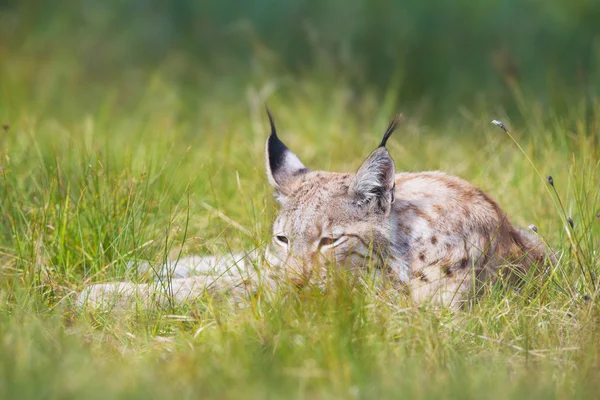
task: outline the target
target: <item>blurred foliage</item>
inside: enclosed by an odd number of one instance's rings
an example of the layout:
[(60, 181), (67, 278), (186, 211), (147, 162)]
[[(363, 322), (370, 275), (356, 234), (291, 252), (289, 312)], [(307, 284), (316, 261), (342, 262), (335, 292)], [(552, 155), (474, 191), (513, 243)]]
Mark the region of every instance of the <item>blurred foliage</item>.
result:
[(39, 66), (62, 57), (76, 61), (82, 78), (96, 82), (135, 79), (136, 75), (161, 68), (172, 79), (189, 88), (202, 79), (227, 81), (261, 74), (285, 74), (331, 78), (342, 76), (358, 90), (368, 87), (394, 89), (405, 104), (428, 104), (456, 112), (456, 104), (474, 105), (484, 99), (510, 109), (514, 105), (514, 87), (524, 88), (544, 104), (559, 108), (584, 94), (592, 99), (597, 91), (600, 72), (600, 3), (596, 0), (457, 0), (403, 1), (369, 0), (256, 0), (243, 2), (208, 0), (131, 0), (64, 0), (59, 3), (37, 0), (4, 0), (0, 6), (0, 48), (2, 57), (10, 57), (15, 50), (39, 56)]

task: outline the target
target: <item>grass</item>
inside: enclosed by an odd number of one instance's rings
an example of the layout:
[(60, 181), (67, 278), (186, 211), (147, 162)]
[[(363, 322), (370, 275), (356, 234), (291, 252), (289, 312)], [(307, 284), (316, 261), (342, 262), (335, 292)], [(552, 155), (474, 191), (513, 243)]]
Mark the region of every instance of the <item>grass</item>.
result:
[[(344, 82), (257, 76), (243, 85), (209, 82), (193, 91), (170, 82), (160, 71), (136, 83), (98, 87), (72, 83), (65, 67), (36, 70), (17, 57), (2, 64), (0, 121), (8, 126), (1, 132), (0, 235), (0, 398), (198, 398), (554, 398), (593, 397), (600, 388), (598, 281), (600, 227), (599, 106), (573, 103), (569, 113), (556, 115), (514, 91), (520, 110), (515, 127), (501, 109), (491, 105), (486, 113), (458, 106), (455, 117), (431, 125), (414, 111), (387, 145), (400, 170), (443, 170), (473, 181), (495, 198), (519, 226), (535, 224), (546, 241), (559, 252), (560, 262), (543, 282), (529, 282), (520, 292), (493, 288), (469, 313), (417, 308), (399, 294), (376, 292), (367, 287), (338, 285), (328, 292), (301, 297), (293, 293), (264, 294), (240, 308), (218, 299), (202, 298), (187, 307), (103, 314), (83, 312), (74, 306), (74, 294), (90, 282), (130, 279), (128, 262), (147, 259), (156, 265), (179, 254), (207, 254), (258, 247), (267, 240), (275, 206), (263, 170), (263, 145), (268, 131), (262, 104), (267, 101), (276, 118), (283, 140), (312, 168), (353, 172), (377, 144), (390, 116), (402, 109), (393, 89), (382, 97), (368, 90), (357, 95)], [(489, 123), (496, 118), (508, 125), (515, 141)], [(545, 178), (551, 173), (564, 213)], [(571, 216), (575, 226), (569, 229), (566, 218)]]

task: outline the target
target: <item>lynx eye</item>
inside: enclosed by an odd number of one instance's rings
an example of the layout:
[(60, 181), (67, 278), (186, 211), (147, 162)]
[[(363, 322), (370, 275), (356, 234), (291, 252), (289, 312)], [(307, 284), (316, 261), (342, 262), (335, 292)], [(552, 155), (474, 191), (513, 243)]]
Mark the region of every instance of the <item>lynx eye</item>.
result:
[(274, 237), (279, 244), (283, 245), (287, 245), (289, 242), (288, 238), (285, 236), (279, 235)]
[(341, 243), (343, 236), (338, 236), (340, 237), (322, 237), (319, 242), (319, 247), (332, 246)]

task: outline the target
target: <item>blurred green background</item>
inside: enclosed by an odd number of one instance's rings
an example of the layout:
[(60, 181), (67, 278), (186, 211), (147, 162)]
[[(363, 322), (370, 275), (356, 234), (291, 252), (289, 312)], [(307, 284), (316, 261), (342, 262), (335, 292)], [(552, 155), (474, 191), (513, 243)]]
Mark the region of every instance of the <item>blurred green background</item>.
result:
[[(403, 110), (412, 110), (432, 119), (453, 114), (462, 106), (472, 110), (502, 108), (510, 114), (518, 109), (514, 93), (516, 88), (549, 109), (560, 111), (577, 99), (585, 97), (590, 104), (598, 91), (600, 56), (600, 3), (596, 0), (429, 0), (384, 1), (380, 0), (255, 0), (251, 1), (65, 0), (58, 2), (35, 0), (5, 0), (0, 3), (0, 60), (20, 57), (34, 64), (27, 66), (44, 81), (44, 69), (64, 68), (58, 85), (82, 91), (78, 107), (97, 107), (106, 97), (106, 84), (121, 83), (117, 95), (124, 104), (137, 101), (136, 94), (158, 70), (162, 78), (176, 85), (190, 107), (196, 107), (196, 93), (225, 89), (233, 97), (251, 82), (275, 81), (280, 91), (286, 92), (286, 80), (307, 79), (326, 82), (341, 81), (358, 95), (365, 90), (392, 91)], [(31, 74), (24, 74), (29, 96), (36, 97), (41, 83), (31, 79)], [(66, 111), (76, 111), (71, 101), (57, 98), (52, 102)], [(4, 71), (3, 80), (20, 78)], [(3, 105), (10, 96), (5, 83)]]
[[(457, 398), (596, 398), (600, 383), (600, 254), (600, 133), (600, 0), (432, 0), (426, 1), (338, 0), (170, 1), (148, 0), (0, 0), (0, 399), (129, 399), (264, 398), (267, 392), (274, 398)], [(391, 116), (400, 110), (407, 117), (388, 145), (399, 171), (442, 170), (469, 180), (493, 197), (517, 226), (537, 225), (541, 237), (561, 256), (546, 280), (534, 276), (519, 288), (497, 285), (465, 313), (415, 307), (402, 292), (380, 293), (367, 284), (345, 286), (305, 296), (267, 290), (240, 308), (206, 295), (186, 305), (120, 313), (87, 312), (76, 306), (77, 293), (91, 283), (130, 280), (146, 282), (154, 277), (137, 275), (130, 262), (147, 261), (159, 268), (167, 258), (265, 248), (276, 207), (264, 170), (264, 142), (269, 130), (263, 105), (269, 104), (284, 140), (311, 169), (353, 172), (379, 142)], [(500, 118), (511, 130), (510, 136), (489, 123)]]

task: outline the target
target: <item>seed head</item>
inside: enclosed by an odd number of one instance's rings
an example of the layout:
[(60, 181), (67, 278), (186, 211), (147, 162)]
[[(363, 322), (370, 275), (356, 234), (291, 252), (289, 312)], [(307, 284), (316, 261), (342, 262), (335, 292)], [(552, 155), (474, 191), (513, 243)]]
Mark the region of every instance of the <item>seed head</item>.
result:
[(507, 130), (505, 126), (501, 121), (497, 120), (492, 120), (491, 123), (506, 132)]
[(591, 296), (587, 294), (584, 294), (582, 297), (583, 300), (587, 302), (591, 300)]
[(547, 182), (552, 186), (554, 186), (554, 181), (552, 176), (550, 174), (547, 178)]
[(532, 224), (531, 224), (527, 227), (531, 230), (536, 233), (538, 233), (538, 229), (536, 225)]
[(574, 228), (574, 222), (572, 218), (570, 216), (569, 218), (568, 216), (567, 221), (571, 227), (572, 228)]
[(10, 129), (10, 125), (8, 124), (3, 124), (2, 127), (5, 132), (8, 133), (9, 129)]

